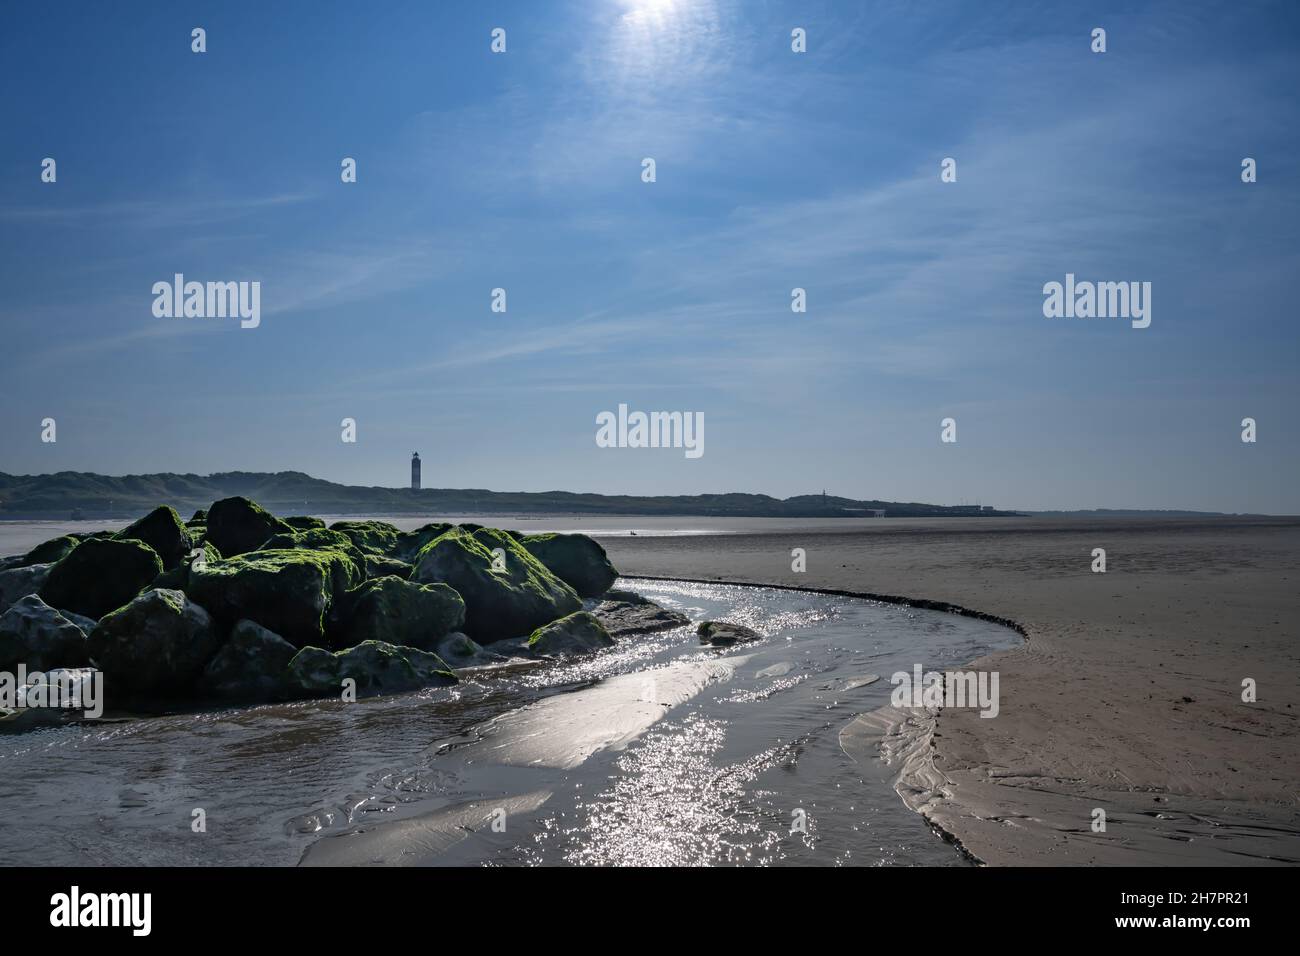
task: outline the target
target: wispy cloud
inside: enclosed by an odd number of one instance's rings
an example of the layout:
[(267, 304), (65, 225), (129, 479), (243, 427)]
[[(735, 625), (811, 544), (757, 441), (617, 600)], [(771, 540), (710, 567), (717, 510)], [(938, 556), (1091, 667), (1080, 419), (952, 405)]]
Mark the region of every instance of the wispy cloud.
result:
[(218, 199), (165, 200), (148, 198), (80, 205), (54, 205), (0, 206), (0, 220), (21, 224), (85, 227), (87, 221), (111, 223), (114, 228), (131, 229), (163, 229), (208, 227), (255, 215), (284, 206), (307, 202), (314, 198), (311, 194), (299, 193), (257, 197), (230, 196)]

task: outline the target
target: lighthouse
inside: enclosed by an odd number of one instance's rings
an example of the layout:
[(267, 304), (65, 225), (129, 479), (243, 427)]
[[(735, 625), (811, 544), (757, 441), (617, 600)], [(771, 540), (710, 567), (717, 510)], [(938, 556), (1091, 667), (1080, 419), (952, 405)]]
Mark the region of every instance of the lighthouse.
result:
[(412, 457), (411, 464), (411, 489), (414, 491), (419, 491), (421, 487), (421, 464), (418, 452), (414, 452)]

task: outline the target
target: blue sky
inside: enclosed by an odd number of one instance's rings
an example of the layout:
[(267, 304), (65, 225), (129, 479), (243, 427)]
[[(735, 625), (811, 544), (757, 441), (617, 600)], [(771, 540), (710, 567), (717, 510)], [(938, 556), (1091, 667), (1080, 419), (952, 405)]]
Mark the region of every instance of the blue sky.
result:
[[(564, 3), (54, 4), (6, 9), (0, 46), (0, 472), (297, 470), (353, 484), (404, 485), (410, 451), (421, 451), (426, 486), (649, 494), (749, 491), (1051, 508), (1133, 507), (1300, 513), (1297, 332), (1299, 16), (1293, 3), (1197, 4), (837, 3), (718, 0), (576, 0)], [(1083, 279), (1151, 281), (1152, 325), (1044, 318), (1042, 286), (1070, 272)], [(151, 285), (180, 271), (189, 279), (262, 282), (262, 324), (154, 318)], [(706, 451), (597, 448), (595, 416), (618, 407), (703, 412)], [(340, 183), (342, 157), (357, 158), (358, 183)], [(1259, 182), (1239, 181), (1243, 156), (1259, 161)], [(808, 53), (790, 52), (791, 28), (807, 29)], [(489, 311), (492, 288), (507, 289), (508, 313)], [(1259, 421), (1257, 444), (1239, 441), (1245, 416)], [(357, 419), (358, 442), (340, 442), (341, 418)], [(958, 442), (939, 442), (943, 417), (957, 419)], [(189, 51), (194, 26), (207, 29), (208, 53)], [(58, 443), (40, 442), (42, 418), (57, 419)], [(958, 182), (940, 182), (940, 160), (957, 159)], [(793, 287), (807, 289), (808, 313), (790, 312)], [(507, 53), (489, 52), (492, 28), (507, 30)], [(44, 157), (57, 159), (58, 183), (39, 181)], [(1095, 26), (1107, 29), (1107, 53), (1089, 51)], [(641, 182), (642, 157), (656, 159), (657, 182)]]

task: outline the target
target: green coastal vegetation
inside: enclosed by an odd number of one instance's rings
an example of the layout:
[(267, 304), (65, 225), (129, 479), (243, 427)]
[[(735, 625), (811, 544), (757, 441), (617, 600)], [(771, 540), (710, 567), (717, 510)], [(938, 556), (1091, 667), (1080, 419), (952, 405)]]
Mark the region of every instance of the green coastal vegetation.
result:
[(852, 499), (820, 493), (780, 499), (765, 495), (733, 493), (674, 496), (601, 495), (560, 491), (536, 492), (500, 492), (483, 489), (393, 488), (340, 485), (298, 472), (261, 473), (229, 472), (206, 476), (170, 473), (113, 477), (84, 472), (61, 472), (47, 475), (19, 476), (0, 473), (0, 519), (35, 518), (65, 519), (75, 513), (90, 519), (137, 515), (162, 502), (185, 514), (211, 501), (239, 495), (257, 501), (278, 514), (411, 515), (433, 514), (695, 516), (726, 517), (870, 517), (881, 512), (892, 517), (1014, 515), (990, 508)]

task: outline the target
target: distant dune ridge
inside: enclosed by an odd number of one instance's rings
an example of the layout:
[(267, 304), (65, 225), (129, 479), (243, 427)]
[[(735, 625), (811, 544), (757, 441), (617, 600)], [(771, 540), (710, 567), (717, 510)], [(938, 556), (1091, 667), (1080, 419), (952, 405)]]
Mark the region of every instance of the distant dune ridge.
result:
[(1014, 512), (968, 506), (946, 506), (913, 502), (864, 501), (827, 495), (802, 495), (781, 500), (767, 495), (734, 493), (685, 496), (634, 496), (563, 492), (499, 492), (482, 489), (413, 489), (340, 485), (299, 472), (226, 472), (207, 476), (168, 473), (114, 477), (82, 472), (61, 472), (49, 475), (17, 476), (0, 473), (0, 518), (66, 518), (76, 510), (89, 517), (142, 514), (163, 502), (185, 513), (225, 497), (242, 496), (261, 502), (272, 511), (297, 514), (384, 515), (440, 513), (677, 515), (752, 517), (867, 517), (882, 511), (890, 517), (956, 516), (1015, 516)]

